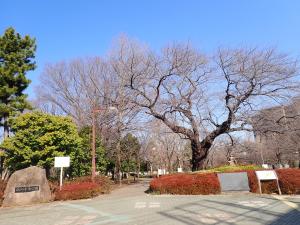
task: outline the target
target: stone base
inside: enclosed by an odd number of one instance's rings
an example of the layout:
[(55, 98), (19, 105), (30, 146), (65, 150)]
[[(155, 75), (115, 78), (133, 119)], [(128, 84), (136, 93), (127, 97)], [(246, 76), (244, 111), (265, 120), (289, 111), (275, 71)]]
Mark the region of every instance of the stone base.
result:
[(51, 193), (44, 168), (35, 167), (31, 167), (17, 171), (11, 175), (7, 184), (4, 194), (4, 200), (2, 206), (4, 207), (20, 205), (27, 205), (36, 203), (47, 202), (51, 201)]

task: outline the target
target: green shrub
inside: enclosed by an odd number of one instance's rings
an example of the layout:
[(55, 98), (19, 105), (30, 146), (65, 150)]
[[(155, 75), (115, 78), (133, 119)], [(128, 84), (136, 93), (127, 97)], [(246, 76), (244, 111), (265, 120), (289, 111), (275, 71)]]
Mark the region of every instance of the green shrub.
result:
[(233, 166), (227, 165), (223, 165), (225, 166), (222, 166), (206, 170), (198, 171), (194, 172), (197, 173), (201, 173), (214, 172), (218, 173), (227, 172), (231, 172), (245, 170), (257, 170), (262, 168), (262, 167), (255, 165), (237, 165)]

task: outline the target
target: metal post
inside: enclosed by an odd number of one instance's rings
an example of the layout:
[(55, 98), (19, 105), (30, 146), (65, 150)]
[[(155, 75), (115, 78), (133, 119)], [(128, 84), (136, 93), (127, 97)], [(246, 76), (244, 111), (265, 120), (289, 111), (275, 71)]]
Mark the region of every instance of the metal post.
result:
[(95, 110), (93, 110), (92, 115), (92, 155), (91, 153), (92, 157), (92, 182), (94, 182), (96, 173), (96, 166), (95, 155), (96, 149), (95, 151), (96, 147), (96, 136), (95, 119)]

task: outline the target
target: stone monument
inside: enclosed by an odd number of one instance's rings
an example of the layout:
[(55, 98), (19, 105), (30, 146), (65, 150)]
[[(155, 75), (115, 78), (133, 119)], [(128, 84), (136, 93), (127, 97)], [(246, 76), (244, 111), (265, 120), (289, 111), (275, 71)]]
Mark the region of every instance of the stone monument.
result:
[(4, 207), (20, 205), (27, 205), (35, 203), (47, 202), (51, 200), (51, 193), (44, 169), (35, 166), (20, 170), (13, 173), (9, 179), (7, 186), (4, 193), (4, 198), (2, 206)]
[(248, 182), (248, 177), (246, 172), (234, 172), (232, 173), (218, 173), (218, 178), (220, 182), (222, 192), (231, 191), (250, 191), (249, 185)]

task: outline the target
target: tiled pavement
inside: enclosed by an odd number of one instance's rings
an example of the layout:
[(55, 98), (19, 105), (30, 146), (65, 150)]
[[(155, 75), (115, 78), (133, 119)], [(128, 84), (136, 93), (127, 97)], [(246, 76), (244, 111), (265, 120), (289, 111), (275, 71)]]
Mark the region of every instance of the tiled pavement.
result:
[(115, 191), (111, 195), (106, 195), (90, 200), (86, 200), (62, 202), (56, 202), (32, 206), (12, 208), (4, 208), (0, 209), (0, 225), (81, 225), (112, 224), (168, 224), (172, 225), (179, 224), (193, 225), (204, 224), (227, 225), (231, 224), (252, 225), (260, 224), (275, 225), (300, 225), (300, 196), (285, 197), (272, 196), (268, 195), (240, 194), (213, 195), (207, 196), (190, 196), (150, 195), (144, 193), (148, 186), (147, 182), (122, 188)]

